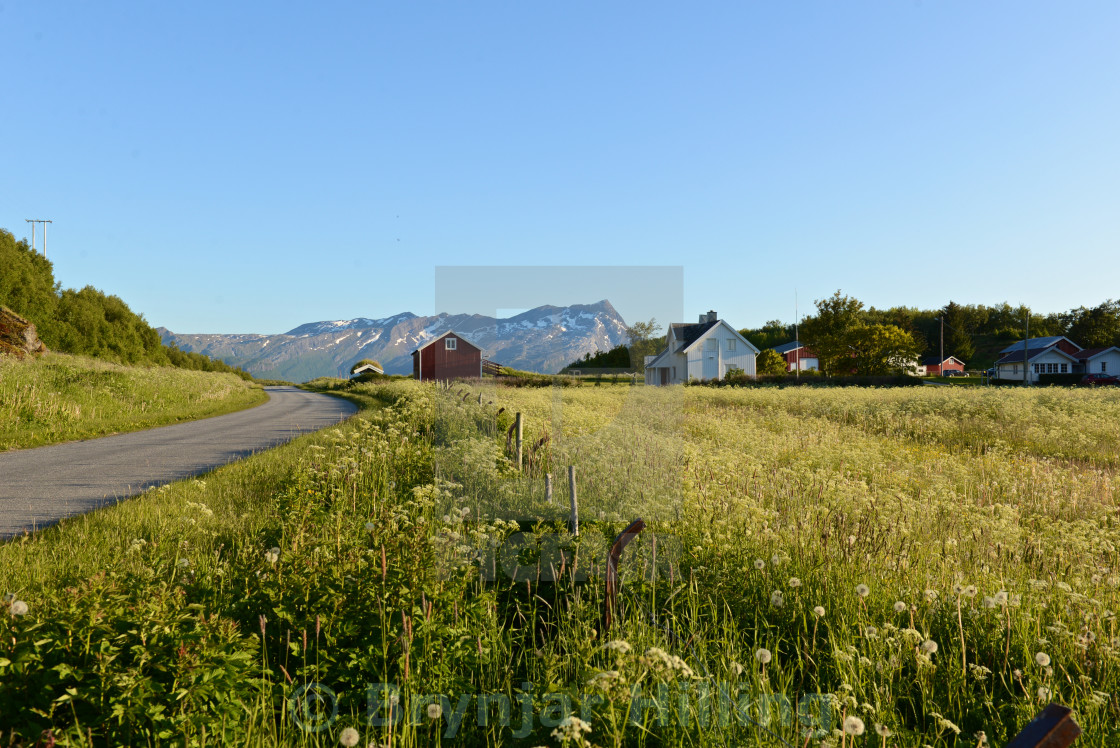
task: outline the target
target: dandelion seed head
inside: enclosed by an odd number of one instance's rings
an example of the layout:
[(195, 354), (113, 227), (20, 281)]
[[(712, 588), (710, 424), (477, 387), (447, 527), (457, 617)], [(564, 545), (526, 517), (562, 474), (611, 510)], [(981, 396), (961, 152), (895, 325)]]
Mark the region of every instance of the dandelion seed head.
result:
[(27, 614), (29, 610), (28, 604), (24, 601), (16, 599), (11, 602), (10, 609), (11, 616), (22, 616)]
[(1046, 667), (1050, 665), (1051, 661), (1050, 657), (1047, 653), (1043, 652), (1038, 652), (1035, 656), (1035, 660), (1038, 665), (1042, 667)]
[(885, 725), (881, 724), (876, 724), (875, 727), (876, 733), (885, 738), (889, 737), (893, 734), (889, 727)]
[(817, 606), (813, 607), (813, 613), (819, 618), (823, 618), (826, 612), (823, 606)]
[(896, 613), (902, 613), (906, 611), (907, 607), (906, 603), (897, 600), (894, 604), (893, 608)]
[(350, 747), (357, 745), (360, 739), (360, 736), (357, 730), (351, 727), (349, 727), (342, 730), (339, 736), (339, 741), (340, 745)]
[(437, 703), (432, 703), (427, 706), (427, 715), (430, 720), (438, 720), (442, 715), (442, 706)]
[(863, 734), (865, 730), (865, 726), (863, 722), (860, 718), (850, 715), (844, 719), (843, 726), (843, 730), (847, 735), (858, 736)]
[(771, 662), (772, 658), (772, 653), (767, 649), (761, 648), (755, 651), (755, 657), (758, 662), (765, 665)]
[(862, 598), (866, 598), (869, 594), (870, 591), (867, 585), (862, 583), (856, 586), (855, 591), (858, 596)]
[(756, 559), (754, 562), (754, 569), (762, 571), (765, 567), (765, 561), (761, 559)]
[(935, 654), (938, 650), (938, 643), (930, 639), (928, 639), (921, 644), (921, 650), (927, 654)]
[(800, 579), (796, 577), (791, 577), (788, 583), (791, 588), (796, 588), (800, 587), (802, 583)]

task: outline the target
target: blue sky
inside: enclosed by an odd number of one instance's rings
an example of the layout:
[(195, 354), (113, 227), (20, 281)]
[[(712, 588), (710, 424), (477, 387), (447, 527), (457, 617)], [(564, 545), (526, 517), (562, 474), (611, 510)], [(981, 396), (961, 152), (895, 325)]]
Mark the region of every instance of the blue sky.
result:
[[(715, 310), (738, 327), (792, 319), (795, 289), (803, 311), (838, 288), (874, 306), (1012, 302), (1047, 313), (1120, 296), (1120, 5), (1110, 2), (673, 2), (78, 3), (0, 2), (0, 85), (7, 111), (0, 126), (0, 227), (28, 236), (26, 218), (51, 218), (47, 251), (64, 286), (93, 285), (120, 296), (153, 324), (181, 332), (280, 332), (316, 320), (469, 309), (435, 309), (435, 268), (443, 266), (682, 266), (684, 287), (673, 305), (629, 287), (618, 292), (627, 319)], [(560, 282), (542, 287), (540, 304), (593, 303), (582, 286)]]

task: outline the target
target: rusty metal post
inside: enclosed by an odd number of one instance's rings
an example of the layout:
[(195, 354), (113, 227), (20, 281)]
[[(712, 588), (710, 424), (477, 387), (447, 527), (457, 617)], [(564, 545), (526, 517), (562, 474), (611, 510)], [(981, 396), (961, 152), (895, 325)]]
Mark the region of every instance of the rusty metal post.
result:
[(572, 534), (578, 537), (579, 533), (579, 526), (577, 494), (575, 475), (575, 470), (574, 466), (569, 466), (568, 470), (570, 501), (570, 518), (569, 523)]
[(612, 545), (608, 555), (606, 571), (606, 585), (604, 601), (604, 632), (610, 629), (617, 607), (618, 575), (618, 566), (623, 550), (645, 527), (644, 521), (640, 518), (634, 521), (617, 536)]
[(1069, 708), (1056, 703), (1049, 703), (1005, 748), (1066, 748), (1072, 744), (1082, 732), (1080, 727), (1073, 719)]

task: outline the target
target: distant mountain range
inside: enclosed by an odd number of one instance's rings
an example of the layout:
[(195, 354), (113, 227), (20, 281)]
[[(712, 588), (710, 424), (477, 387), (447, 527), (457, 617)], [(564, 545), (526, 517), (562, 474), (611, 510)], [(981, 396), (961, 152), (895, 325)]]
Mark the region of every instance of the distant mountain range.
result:
[(608, 350), (626, 341), (626, 323), (607, 299), (594, 304), (560, 307), (545, 305), (505, 319), (474, 315), (450, 315), (445, 313), (423, 317), (407, 312), (383, 319), (359, 319), (308, 323), (280, 335), (230, 334), (178, 334), (159, 327), (163, 342), (189, 352), (198, 352), (246, 370), (255, 376), (301, 382), (320, 376), (346, 376), (354, 363), (363, 358), (377, 359), (389, 374), (409, 374), (412, 370), (411, 353), (426, 341), (452, 330), (483, 348), (485, 357), (505, 366), (550, 374), (588, 353)]

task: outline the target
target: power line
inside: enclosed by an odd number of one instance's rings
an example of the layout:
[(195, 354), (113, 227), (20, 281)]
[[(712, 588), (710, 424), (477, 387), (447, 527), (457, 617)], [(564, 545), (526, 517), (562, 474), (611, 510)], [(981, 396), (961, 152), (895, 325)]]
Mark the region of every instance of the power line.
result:
[(31, 247), (34, 252), (35, 246), (35, 224), (39, 223), (43, 224), (42, 233), (43, 231), (43, 251), (44, 259), (46, 256), (46, 224), (54, 222), (48, 219), (25, 219), (25, 221), (32, 224)]

